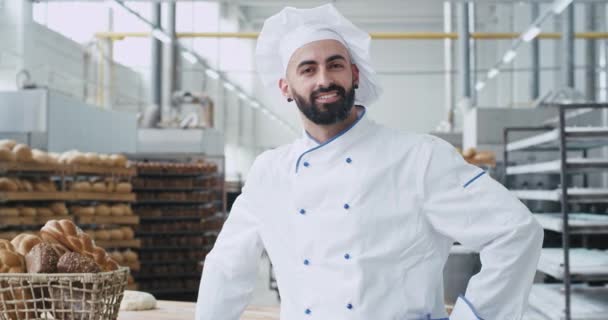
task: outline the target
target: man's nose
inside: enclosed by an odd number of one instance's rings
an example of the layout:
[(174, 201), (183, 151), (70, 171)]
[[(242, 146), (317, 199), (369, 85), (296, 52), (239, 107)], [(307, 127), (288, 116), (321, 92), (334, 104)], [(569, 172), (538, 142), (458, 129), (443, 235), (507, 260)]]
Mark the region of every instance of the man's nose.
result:
[(317, 88), (326, 88), (330, 86), (333, 82), (333, 80), (328, 72), (325, 68), (321, 68), (318, 73), (317, 82)]

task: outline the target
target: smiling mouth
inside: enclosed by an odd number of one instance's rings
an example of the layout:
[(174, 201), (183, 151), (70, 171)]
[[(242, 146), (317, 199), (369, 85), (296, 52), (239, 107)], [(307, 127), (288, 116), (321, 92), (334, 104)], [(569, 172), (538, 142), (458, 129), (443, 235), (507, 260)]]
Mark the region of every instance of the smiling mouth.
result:
[(330, 92), (332, 93), (327, 93), (318, 95), (315, 99), (315, 101), (322, 103), (326, 103), (333, 102), (339, 99), (341, 97), (335, 92)]

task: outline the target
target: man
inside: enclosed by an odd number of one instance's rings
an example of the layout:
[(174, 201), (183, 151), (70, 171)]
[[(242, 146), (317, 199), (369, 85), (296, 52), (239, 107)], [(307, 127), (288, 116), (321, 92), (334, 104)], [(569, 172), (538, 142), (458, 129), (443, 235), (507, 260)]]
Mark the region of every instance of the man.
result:
[(296, 104), (302, 116), (303, 137), (288, 145), (264, 153), (255, 160), (242, 194), (236, 202), (212, 252), (206, 257), (197, 306), (197, 320), (238, 320), (255, 286), (258, 262), (263, 249), (267, 251), (275, 270), (281, 298), (281, 319), (377, 320), (447, 319), (443, 298), (442, 271), (451, 246), (455, 241), (480, 251), (482, 270), (470, 280), (466, 293), (459, 298), (449, 320), (516, 320), (522, 318), (541, 248), (542, 230), (525, 206), (479, 168), (467, 164), (451, 145), (433, 136), (399, 133), (376, 124), (366, 118), (366, 108), (380, 93), (369, 63), (369, 36), (350, 23), (330, 5), (309, 9), (286, 8), (265, 22), (256, 50), (259, 71), (265, 83), (278, 83), (282, 96)]

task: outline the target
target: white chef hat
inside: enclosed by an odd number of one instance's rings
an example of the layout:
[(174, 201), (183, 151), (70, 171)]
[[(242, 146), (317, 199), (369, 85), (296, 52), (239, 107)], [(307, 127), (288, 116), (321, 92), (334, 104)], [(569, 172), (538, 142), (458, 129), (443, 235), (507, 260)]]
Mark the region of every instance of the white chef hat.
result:
[(356, 91), (355, 103), (367, 106), (376, 101), (382, 91), (376, 78), (370, 62), (370, 45), (371, 39), (369, 34), (358, 28), (339, 13), (331, 3), (314, 8), (308, 9), (300, 9), (288, 7), (266, 20), (257, 41), (256, 54), (257, 69), (263, 83), (269, 87), (277, 88), (279, 79), (285, 77), (288, 63), (294, 52), (299, 48), (309, 43), (320, 40), (332, 39), (341, 42), (348, 50), (352, 60), (357, 66), (360, 72), (359, 87)]

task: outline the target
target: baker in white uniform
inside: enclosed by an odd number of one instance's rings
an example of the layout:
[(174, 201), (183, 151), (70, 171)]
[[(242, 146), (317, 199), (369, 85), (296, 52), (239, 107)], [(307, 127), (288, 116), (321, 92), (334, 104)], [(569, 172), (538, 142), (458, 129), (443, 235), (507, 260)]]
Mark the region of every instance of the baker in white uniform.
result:
[(265, 248), (274, 267), (281, 298), (281, 320), (399, 320), (448, 319), (444, 304), (442, 273), (451, 246), (456, 242), (480, 251), (482, 270), (470, 280), (466, 292), (459, 297), (449, 320), (516, 320), (522, 317), (539, 257), (543, 232), (527, 208), (480, 168), (467, 164), (451, 145), (434, 136), (403, 133), (383, 127), (368, 119), (366, 108), (381, 94), (369, 62), (370, 36), (346, 20), (331, 4), (311, 9), (286, 8), (266, 21), (258, 41), (256, 52), (258, 70), (264, 83), (277, 87), (288, 101), (294, 101), (301, 113), (304, 130), (302, 137), (292, 143), (263, 153), (254, 162), (241, 196), (237, 199), (212, 251), (206, 257), (197, 303), (196, 320), (237, 320), (247, 305), (254, 289), (260, 257)]

